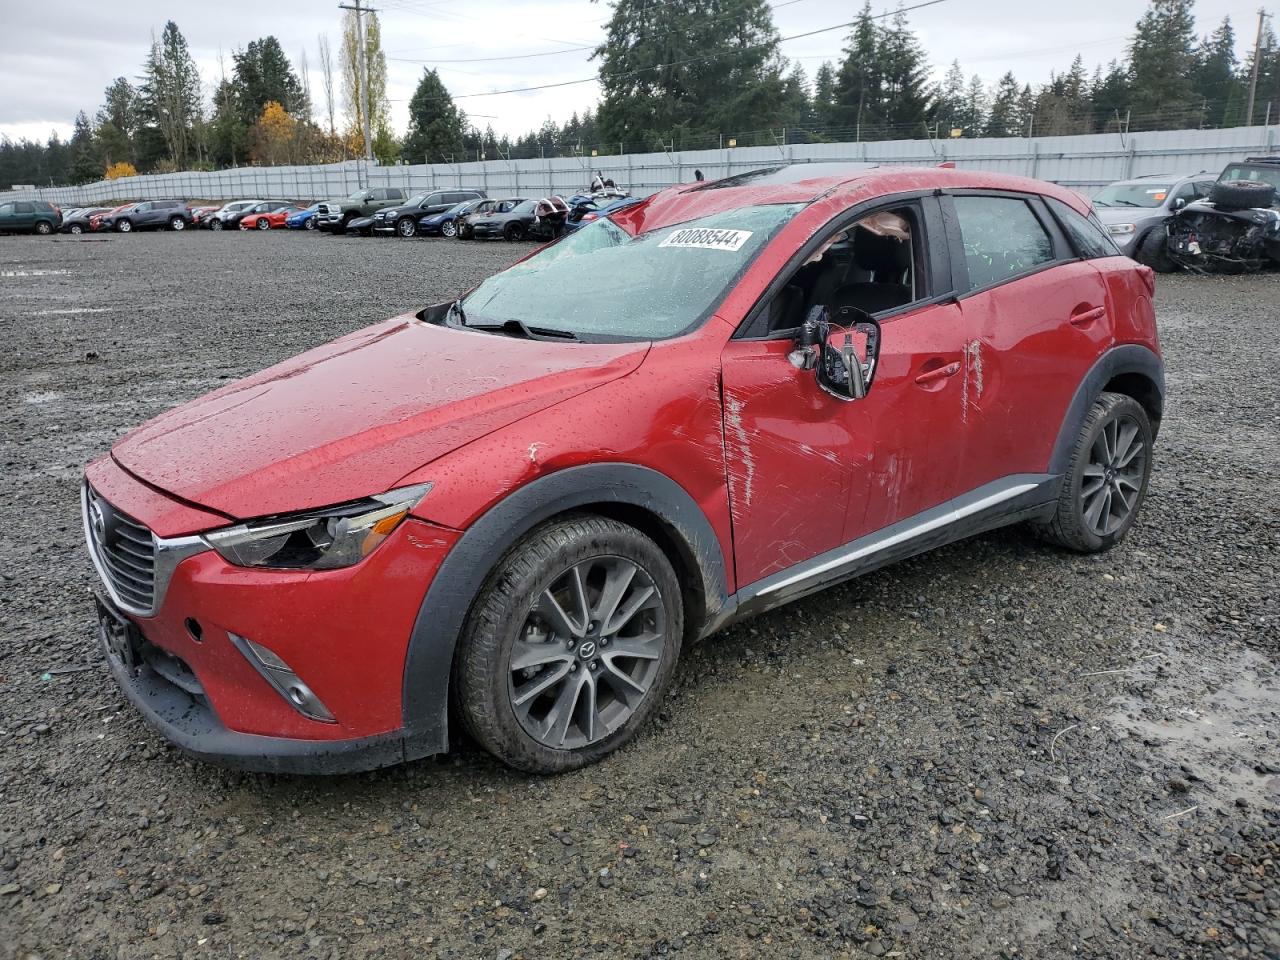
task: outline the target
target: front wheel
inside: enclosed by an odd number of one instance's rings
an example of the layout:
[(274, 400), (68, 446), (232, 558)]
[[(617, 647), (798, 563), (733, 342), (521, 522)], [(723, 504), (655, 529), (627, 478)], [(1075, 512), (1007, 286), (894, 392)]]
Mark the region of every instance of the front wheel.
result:
[(405, 217), (397, 221), (396, 228), (400, 237), (410, 238), (415, 236), (417, 228), (413, 218)]
[(1035, 527), (1042, 538), (1077, 552), (1096, 553), (1110, 549), (1125, 537), (1145, 500), (1152, 464), (1153, 431), (1146, 410), (1135, 400), (1123, 394), (1103, 393), (1091, 408), (1081, 428), (1052, 519)]
[(454, 238), (457, 234), (457, 228), (453, 221), (446, 221), (441, 227), (442, 235), (447, 238)]
[(209, 224), (211, 230), (220, 231), (225, 228), (222, 220), (214, 217)]
[(83, 227), (79, 224), (73, 224), (68, 228), (68, 232), (73, 235), (78, 235), (83, 233)]
[(582, 516), (552, 522), (532, 532), (503, 558), (482, 589), (463, 635), (455, 665), (455, 696), (465, 727), (478, 742), (506, 764), (523, 771), (548, 775), (594, 763), (630, 740), (660, 702), (678, 659), (683, 631), (683, 610), (678, 581), (670, 562), (654, 542), (634, 527), (600, 517)]
[(525, 237), (525, 229), (522, 223), (515, 222), (507, 225), (504, 230), (505, 239), (509, 241), (522, 241)]
[(1177, 269), (1176, 264), (1168, 257), (1168, 236), (1164, 229), (1157, 227), (1143, 237), (1136, 252), (1134, 259), (1143, 264), (1150, 267), (1158, 273), (1172, 273)]
[(265, 218), (259, 218), (256, 222), (255, 226), (257, 230), (261, 231), (269, 229), (270, 225), (269, 221)]
[(305, 230), (316, 230), (316, 222), (314, 217), (310, 217), (305, 222)]

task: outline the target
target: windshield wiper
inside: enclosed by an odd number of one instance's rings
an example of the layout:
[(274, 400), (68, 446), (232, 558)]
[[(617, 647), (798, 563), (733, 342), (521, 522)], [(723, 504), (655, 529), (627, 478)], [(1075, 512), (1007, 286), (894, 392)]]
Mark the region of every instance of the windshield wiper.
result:
[(1131, 207), (1140, 207), (1141, 205), (1135, 202), (1122, 199), (1119, 199), (1115, 202), (1118, 204)]
[(578, 341), (579, 337), (571, 331), (532, 326), (518, 319), (510, 319), (498, 324), (469, 324), (467, 329), (503, 332), (512, 335), (519, 335), (531, 340), (546, 341), (562, 340), (573, 341)]

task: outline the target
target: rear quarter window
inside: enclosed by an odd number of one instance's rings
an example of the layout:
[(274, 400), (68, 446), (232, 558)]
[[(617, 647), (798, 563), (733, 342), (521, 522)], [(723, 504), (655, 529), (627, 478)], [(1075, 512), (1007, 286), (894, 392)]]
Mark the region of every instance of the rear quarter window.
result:
[(1102, 226), (1092, 218), (1086, 218), (1068, 205), (1056, 199), (1046, 198), (1051, 209), (1069, 237), (1073, 245), (1084, 259), (1096, 259), (1122, 255)]
[(1054, 261), (1053, 243), (1049, 235), (1026, 201), (1012, 197), (970, 195), (953, 197), (953, 201), (961, 232), (969, 278), (969, 291), (987, 287), (1013, 279)]

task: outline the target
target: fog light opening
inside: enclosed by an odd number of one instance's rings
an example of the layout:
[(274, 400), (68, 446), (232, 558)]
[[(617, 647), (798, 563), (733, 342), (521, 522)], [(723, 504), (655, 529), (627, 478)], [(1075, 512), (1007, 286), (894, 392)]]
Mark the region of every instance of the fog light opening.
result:
[(299, 676), (275, 653), (263, 645), (233, 633), (228, 633), (229, 638), (237, 649), (282, 698), (286, 700), (292, 708), (309, 719), (327, 723), (336, 723), (334, 716)]
[(203, 630), (201, 625), (195, 618), (187, 617), (184, 624), (188, 633), (195, 642), (202, 642), (203, 638)]

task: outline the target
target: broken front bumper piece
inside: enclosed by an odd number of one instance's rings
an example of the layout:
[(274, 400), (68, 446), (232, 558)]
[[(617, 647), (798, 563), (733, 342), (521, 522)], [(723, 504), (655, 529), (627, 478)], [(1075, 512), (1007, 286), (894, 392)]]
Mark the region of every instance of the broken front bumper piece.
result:
[(1196, 272), (1238, 273), (1256, 271), (1269, 266), (1280, 266), (1280, 211), (1267, 208), (1224, 210), (1208, 204), (1194, 204), (1167, 220), (1168, 240), (1167, 251), (1170, 259), (1189, 270)]

